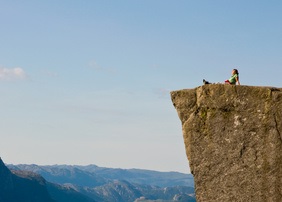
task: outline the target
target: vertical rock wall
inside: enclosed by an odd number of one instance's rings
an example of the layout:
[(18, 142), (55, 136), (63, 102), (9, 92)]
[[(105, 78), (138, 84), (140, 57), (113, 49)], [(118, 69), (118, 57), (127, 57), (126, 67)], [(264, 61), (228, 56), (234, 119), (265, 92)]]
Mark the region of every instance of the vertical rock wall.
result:
[(196, 197), (198, 202), (202, 202), (206, 201), (213, 202), (230, 202), (234, 201), (251, 202), (269, 201), (274, 202), (282, 202), (282, 89), (267, 87), (235, 86), (218, 84), (214, 85), (206, 85), (193, 89), (175, 91), (171, 92), (172, 101), (178, 113), (180, 119), (182, 123), (183, 135), (191, 171), (194, 176), (195, 182)]

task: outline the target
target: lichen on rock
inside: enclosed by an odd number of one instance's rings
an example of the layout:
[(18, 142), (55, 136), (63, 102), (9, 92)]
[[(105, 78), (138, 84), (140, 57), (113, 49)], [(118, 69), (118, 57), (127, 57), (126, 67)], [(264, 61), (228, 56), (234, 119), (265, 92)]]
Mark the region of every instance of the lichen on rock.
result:
[(225, 202), (230, 201), (273, 201), (282, 202), (282, 89), (270, 87), (240, 86), (217, 84), (212, 85), (205, 85), (192, 89), (188, 89), (171, 92), (171, 98), (182, 124), (183, 136), (191, 171), (194, 176), (196, 196), (198, 202), (207, 201), (221, 201)]

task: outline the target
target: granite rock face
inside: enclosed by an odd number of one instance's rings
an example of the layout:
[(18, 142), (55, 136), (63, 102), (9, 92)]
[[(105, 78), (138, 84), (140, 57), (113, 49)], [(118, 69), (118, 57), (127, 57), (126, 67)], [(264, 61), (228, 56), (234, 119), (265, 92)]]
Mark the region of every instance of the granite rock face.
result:
[(282, 89), (269, 87), (238, 86), (218, 84), (199, 86), (194, 89), (181, 90), (171, 92), (172, 101), (177, 111), (182, 124), (183, 134), (187, 155), (189, 162), (191, 171), (194, 176), (195, 184), (196, 198), (198, 202), (221, 202), (244, 201), (253, 202), (267, 201), (272, 202), (282, 202)]

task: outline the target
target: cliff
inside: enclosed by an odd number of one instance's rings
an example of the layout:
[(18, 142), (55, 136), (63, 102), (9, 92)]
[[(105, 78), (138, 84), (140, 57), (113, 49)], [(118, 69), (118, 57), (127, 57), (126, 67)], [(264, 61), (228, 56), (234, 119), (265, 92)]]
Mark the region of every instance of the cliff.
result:
[(235, 86), (219, 84), (211, 84), (198, 87), (194, 89), (181, 90), (171, 92), (172, 101), (177, 111), (182, 124), (183, 136), (191, 171), (194, 176), (195, 184), (196, 198), (198, 202), (209, 201), (220, 201), (224, 202), (229, 201), (239, 201), (258, 202), (263, 201), (282, 202), (282, 89), (269, 87)]

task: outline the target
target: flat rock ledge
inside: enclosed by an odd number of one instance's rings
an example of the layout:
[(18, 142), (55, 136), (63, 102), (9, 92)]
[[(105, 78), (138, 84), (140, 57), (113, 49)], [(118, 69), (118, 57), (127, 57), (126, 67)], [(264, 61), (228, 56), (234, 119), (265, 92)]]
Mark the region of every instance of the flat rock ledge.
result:
[(171, 98), (182, 124), (183, 136), (191, 171), (194, 176), (196, 196), (197, 202), (230, 202), (234, 201), (243, 202), (282, 202), (282, 89), (273, 87), (238, 86), (219, 84), (213, 84), (211, 85), (205, 85), (192, 89), (186, 89), (171, 92)]

